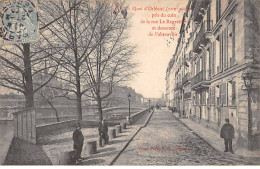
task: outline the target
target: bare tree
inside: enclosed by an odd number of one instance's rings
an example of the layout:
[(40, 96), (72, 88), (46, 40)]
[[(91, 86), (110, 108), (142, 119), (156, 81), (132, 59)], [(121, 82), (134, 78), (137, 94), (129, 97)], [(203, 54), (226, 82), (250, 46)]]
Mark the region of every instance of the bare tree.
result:
[[(104, 37), (97, 46), (94, 52), (87, 56), (85, 62), (87, 67), (86, 68), (87, 75), (86, 79), (91, 89), (92, 94), (88, 96), (93, 98), (97, 103), (98, 110), (99, 114), (99, 120), (102, 121), (103, 119), (103, 114), (102, 109), (104, 104), (101, 103), (108, 100), (107, 99), (112, 93), (114, 85), (119, 85), (124, 83), (131, 79), (137, 72), (135, 71), (136, 63), (133, 62), (132, 57), (133, 56), (135, 47), (127, 42), (128, 36), (127, 32), (128, 24), (127, 13), (126, 9), (122, 9), (115, 11), (113, 4), (105, 4), (103, 8), (104, 8), (100, 14), (99, 22), (95, 28), (91, 25), (91, 29), (94, 30), (94, 38), (98, 40)], [(99, 6), (103, 5), (103, 3), (96, 4)], [(115, 16), (118, 18), (114, 21)], [(121, 3), (120, 6), (124, 6)]]
[[(92, 69), (96, 66), (92, 62), (96, 60), (95, 58), (101, 58), (98, 53), (100, 46), (107, 47), (109, 39), (112, 40), (112, 34), (123, 27), (120, 26), (123, 17), (119, 17), (118, 12), (113, 15), (114, 7), (111, 3), (103, 1), (85, 1), (76, 6), (78, 2), (77, 0), (69, 1), (63, 0), (65, 1), (53, 2), (51, 1), (45, 4), (42, 9), (45, 11), (45, 15), (44, 20), (40, 21), (44, 24), (45, 20), (52, 20), (57, 17), (61, 13), (65, 13), (68, 9), (72, 9), (59, 20), (47, 27), (48, 31), (54, 36), (56, 37), (56, 42), (60, 47), (65, 46), (67, 50), (61, 63), (61, 67), (56, 77), (58, 79), (62, 81), (62, 88), (59, 90), (66, 91), (71, 97), (71, 93), (77, 97), (72, 98), (68, 97), (66, 98), (77, 101), (77, 109), (78, 119), (82, 120), (82, 96), (87, 93), (90, 89), (93, 89), (93, 83), (91, 83)], [(102, 34), (100, 31), (100, 26), (101, 20), (104, 20), (107, 19), (105, 27), (102, 27)], [(108, 70), (103, 69), (104, 75), (108, 74)], [(105, 62), (109, 66), (108, 62), (112, 62), (112, 58)], [(116, 53), (111, 51), (110, 57)], [(107, 43), (107, 46), (101, 45)], [(114, 56), (114, 62), (114, 64), (116, 60)], [(116, 43), (114, 46), (116, 50)], [(115, 70), (114, 74), (116, 74)]]
[(44, 101), (48, 103), (48, 105), (50, 105), (53, 110), (54, 110), (57, 121), (58, 122), (60, 121), (58, 112), (54, 104), (53, 103), (53, 99), (59, 96), (56, 95), (58, 95), (53, 88), (47, 87), (46, 86), (44, 87), (38, 92), (40, 96), (44, 99)]
[[(24, 94), (26, 101), (25, 108), (32, 107), (34, 106), (34, 94), (51, 81), (51, 80), (57, 72), (58, 68), (58, 64), (60, 63), (62, 57), (66, 50), (66, 48), (62, 48), (65, 50), (59, 50), (48, 43), (47, 43), (46, 39), (40, 37), (37, 43), (29, 43), (8, 45), (0, 47), (0, 63), (1, 67), (0, 74), (0, 85), (4, 87), (8, 88), (12, 90), (18, 91)], [(67, 11), (61, 13), (55, 18), (44, 23), (40, 30), (44, 31), (47, 27), (54, 23), (58, 20), (65, 16), (71, 9), (70, 7)], [(45, 60), (48, 62), (48, 66), (42, 66), (42, 61)], [(45, 76), (46, 70), (48, 70), (48, 76)], [(73, 5), (78, 5), (80, 1)], [(48, 36), (48, 39), (51, 39), (51, 36)], [(0, 15), (1, 17), (4, 15)]]

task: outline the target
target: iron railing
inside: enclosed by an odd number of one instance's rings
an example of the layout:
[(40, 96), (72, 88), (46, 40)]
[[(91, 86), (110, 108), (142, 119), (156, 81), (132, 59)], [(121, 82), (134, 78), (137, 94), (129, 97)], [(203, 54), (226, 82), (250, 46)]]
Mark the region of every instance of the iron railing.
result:
[(185, 75), (182, 79), (182, 83), (185, 84), (189, 81), (190, 81), (190, 73), (189, 73), (185, 74)]
[(190, 99), (191, 97), (191, 92), (186, 92), (188, 93), (184, 93), (184, 99)]
[(195, 22), (201, 22), (203, 18), (203, 17), (206, 13), (207, 8), (211, 1), (212, 0), (197, 0), (196, 3), (196, 4), (193, 11), (194, 19)]
[(177, 82), (175, 88), (175, 90), (179, 90), (182, 89), (182, 83), (181, 82)]
[(212, 30), (213, 25), (213, 21), (211, 20), (208, 20), (204, 21), (201, 25), (200, 29), (193, 43), (193, 49), (197, 48), (201, 42), (204, 42), (205, 41), (204, 37), (205, 39), (205, 32), (208, 32)]
[(193, 86), (201, 82), (210, 80), (210, 77), (208, 71), (204, 70), (201, 71), (193, 77), (191, 81), (191, 85)]

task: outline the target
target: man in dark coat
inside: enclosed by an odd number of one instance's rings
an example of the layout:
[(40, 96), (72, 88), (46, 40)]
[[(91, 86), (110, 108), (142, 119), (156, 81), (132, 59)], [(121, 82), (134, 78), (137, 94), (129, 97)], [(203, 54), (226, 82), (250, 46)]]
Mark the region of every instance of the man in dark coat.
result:
[(225, 149), (224, 153), (225, 152), (231, 151), (229, 152), (233, 153), (232, 144), (232, 140), (234, 137), (234, 129), (233, 125), (229, 123), (229, 119), (225, 119), (226, 123), (222, 126), (221, 131), (220, 137), (224, 139)]
[(98, 131), (99, 133), (99, 146), (103, 147), (102, 146), (102, 139), (104, 139), (106, 144), (108, 141), (108, 133), (107, 135), (108, 131), (108, 127), (104, 120), (103, 119), (101, 123), (99, 123)]
[(75, 159), (74, 159), (77, 163), (81, 158), (82, 160), (81, 154), (84, 141), (84, 137), (81, 131), (81, 128), (80, 124), (78, 124), (76, 125), (76, 129), (73, 133), (73, 140), (74, 142), (73, 147), (75, 151)]

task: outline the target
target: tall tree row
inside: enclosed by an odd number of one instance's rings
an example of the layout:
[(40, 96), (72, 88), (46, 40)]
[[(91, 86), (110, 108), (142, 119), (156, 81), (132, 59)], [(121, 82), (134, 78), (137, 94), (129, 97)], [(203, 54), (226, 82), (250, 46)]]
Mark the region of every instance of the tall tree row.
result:
[[(127, 42), (128, 34), (127, 30), (129, 18), (123, 2), (117, 2), (97, 0), (62, 0), (50, 1), (40, 1), (39, 6), (39, 24), (41, 27), (39, 42), (28, 44), (18, 44), (10, 46), (1, 47), (0, 53), (1, 69), (1, 73), (0, 85), (24, 93), (26, 100), (26, 107), (33, 107), (33, 103), (34, 93), (45, 87), (59, 90), (61, 94), (65, 96), (69, 99), (75, 100), (77, 104), (77, 116), (80, 121), (82, 118), (82, 96), (84, 95), (97, 101), (99, 116), (99, 120), (103, 120), (102, 107), (102, 103), (112, 92), (114, 85), (119, 85), (131, 79), (135, 73), (134, 69), (136, 65), (132, 60), (134, 52), (134, 46)], [(54, 78), (61, 82), (62, 86), (56, 86), (49, 82)]]

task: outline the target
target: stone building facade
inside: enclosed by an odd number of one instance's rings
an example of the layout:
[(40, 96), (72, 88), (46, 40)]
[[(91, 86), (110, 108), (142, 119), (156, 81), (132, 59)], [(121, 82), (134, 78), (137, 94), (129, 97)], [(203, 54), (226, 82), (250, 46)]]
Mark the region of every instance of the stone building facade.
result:
[[(172, 59), (174, 63), (168, 66), (166, 77), (168, 88), (173, 85), (174, 91), (167, 90), (167, 95), (174, 95), (173, 101), (167, 99), (167, 102), (172, 102), (172, 105), (176, 106), (181, 117), (186, 117), (191, 118), (206, 127), (219, 131), (224, 122), (224, 118), (230, 118), (230, 123), (234, 125), (236, 132), (235, 138), (241, 145), (246, 147), (248, 139), (248, 125), (252, 126), (252, 130), (255, 146), (259, 147), (257, 140), (260, 136), (260, 126), (259, 81), (259, 65), (260, 61), (259, 50), (259, 41), (260, 37), (259, 24), (260, 1), (256, 0), (190, 0), (187, 5), (187, 9), (183, 16), (183, 22), (181, 27), (177, 46)], [(243, 77), (244, 73), (250, 71), (253, 77), (249, 99), (251, 103), (252, 120), (252, 124), (248, 123), (248, 92), (245, 88)], [(175, 70), (173, 74), (174, 83), (170, 82), (171, 70)]]

